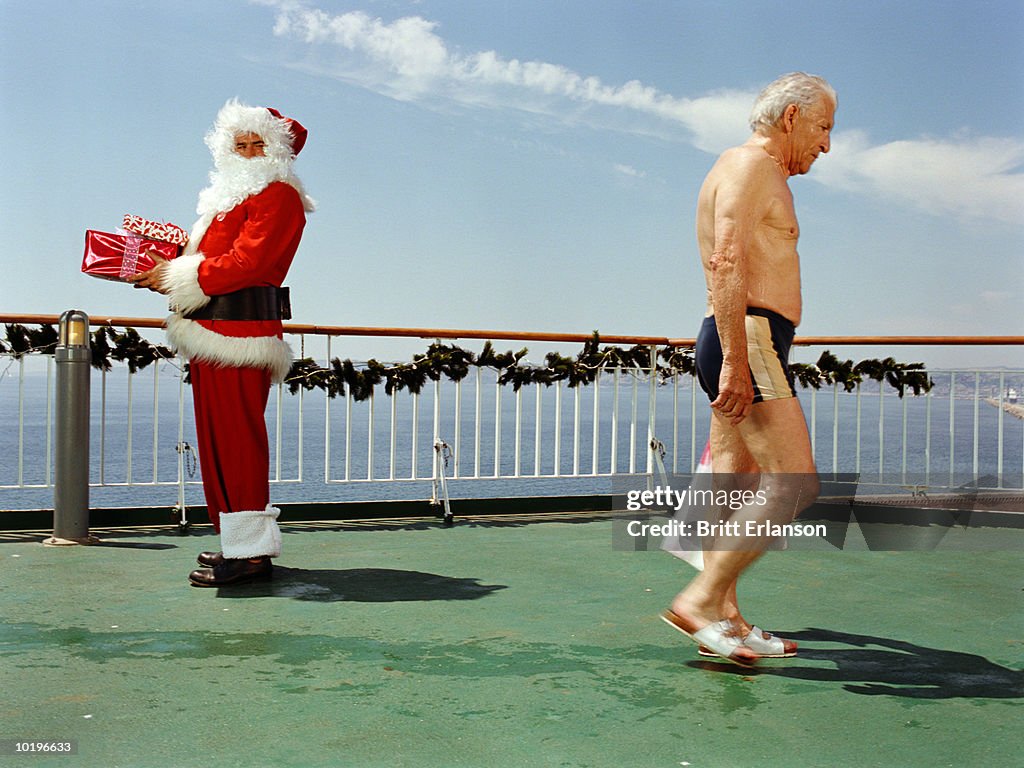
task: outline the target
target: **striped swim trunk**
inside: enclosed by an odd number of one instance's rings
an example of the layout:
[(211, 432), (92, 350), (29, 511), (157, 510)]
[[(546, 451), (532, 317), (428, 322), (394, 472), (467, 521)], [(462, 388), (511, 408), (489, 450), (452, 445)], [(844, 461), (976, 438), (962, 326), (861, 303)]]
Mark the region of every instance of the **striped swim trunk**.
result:
[[(747, 355), (751, 379), (754, 389), (754, 403), (796, 396), (793, 378), (788, 365), (789, 352), (795, 335), (795, 327), (791, 321), (772, 311), (760, 308), (748, 308), (746, 314)], [(712, 402), (719, 396), (718, 387), (723, 358), (722, 348), (714, 316), (705, 317), (696, 341), (695, 361), (699, 383)]]

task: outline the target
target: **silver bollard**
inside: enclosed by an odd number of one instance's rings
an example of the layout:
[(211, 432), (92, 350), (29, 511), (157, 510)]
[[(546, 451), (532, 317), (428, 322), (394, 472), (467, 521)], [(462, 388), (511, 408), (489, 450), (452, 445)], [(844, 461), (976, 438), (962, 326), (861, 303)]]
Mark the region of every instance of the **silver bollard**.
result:
[(61, 315), (59, 323), (59, 340), (55, 352), (56, 374), (56, 445), (54, 499), (54, 535), (43, 542), (47, 546), (62, 546), (95, 543), (96, 539), (89, 535), (89, 451), (91, 350), (89, 344), (89, 317), (81, 310), (68, 310)]

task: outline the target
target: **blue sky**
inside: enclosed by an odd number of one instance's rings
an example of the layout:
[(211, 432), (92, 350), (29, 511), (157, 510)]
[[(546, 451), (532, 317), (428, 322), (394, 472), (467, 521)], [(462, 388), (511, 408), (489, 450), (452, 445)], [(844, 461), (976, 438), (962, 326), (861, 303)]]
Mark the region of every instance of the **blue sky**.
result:
[[(189, 226), (211, 162), (201, 138), (228, 97), (278, 107), (311, 130), (296, 168), (318, 205), (289, 278), (297, 322), (331, 325), (436, 327), (693, 337), (702, 314), (704, 291), (693, 234), (693, 209), (700, 182), (720, 150), (747, 138), (746, 116), (755, 91), (779, 74), (799, 68), (828, 77), (841, 96), (832, 151), (805, 177), (792, 180), (801, 230), (806, 335), (1024, 335), (1024, 4), (1018, 2), (716, 2), (529, 0), (117, 2), (42, 3), (0, 0), (0, 140), (6, 149), (0, 202), (3, 272), (0, 300), (4, 312), (57, 313), (75, 305), (94, 315), (162, 316), (164, 307), (155, 295), (78, 273), (84, 230), (116, 228), (126, 212)], [(933, 365), (1024, 365), (1020, 348), (956, 350), (835, 349), (840, 355), (923, 359)], [(389, 348), (354, 338), (334, 348), (343, 357), (402, 355), (426, 347), (416, 339)]]

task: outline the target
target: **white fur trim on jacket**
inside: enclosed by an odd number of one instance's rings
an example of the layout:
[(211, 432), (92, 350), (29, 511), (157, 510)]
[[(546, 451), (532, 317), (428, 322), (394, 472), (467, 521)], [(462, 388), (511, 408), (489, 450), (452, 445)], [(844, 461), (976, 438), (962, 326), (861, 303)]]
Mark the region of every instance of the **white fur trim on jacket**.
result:
[(185, 358), (220, 364), (231, 367), (265, 368), (270, 370), (274, 384), (282, 382), (290, 371), (294, 357), (291, 347), (286, 341), (275, 336), (231, 337), (209, 330), (195, 321), (184, 318), (177, 313), (167, 317), (167, 338), (173, 348)]
[(202, 291), (198, 279), (198, 269), (204, 258), (201, 253), (183, 255), (168, 262), (166, 276), (166, 286), (169, 290), (169, 298), (172, 309), (182, 313), (187, 313), (201, 308), (208, 304), (211, 298)]
[(201, 216), (194, 224), (190, 233), (188, 242), (183, 250), (182, 255), (194, 255), (198, 253), (199, 245), (213, 220), (215, 215), (214, 213), (208, 213)]
[(221, 547), (225, 558), (233, 559), (252, 558), (267, 556), (278, 557), (281, 551), (281, 535), (277, 520), (281, 510), (268, 504), (265, 510), (224, 513), (219, 515)]

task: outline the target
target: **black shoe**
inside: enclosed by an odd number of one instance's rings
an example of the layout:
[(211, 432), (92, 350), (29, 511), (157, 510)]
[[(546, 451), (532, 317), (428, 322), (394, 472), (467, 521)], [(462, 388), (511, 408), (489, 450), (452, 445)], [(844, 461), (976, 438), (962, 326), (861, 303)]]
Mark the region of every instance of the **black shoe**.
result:
[(223, 564), (208, 568), (197, 569), (191, 572), (189, 578), (192, 585), (199, 587), (218, 587), (228, 585), (244, 583), (260, 579), (266, 579), (272, 576), (272, 563), (270, 557), (262, 557), (257, 560), (243, 559), (224, 559)]
[(203, 566), (212, 568), (224, 564), (225, 560), (222, 552), (219, 551), (215, 552), (203, 552), (198, 555), (197, 559), (197, 563)]

